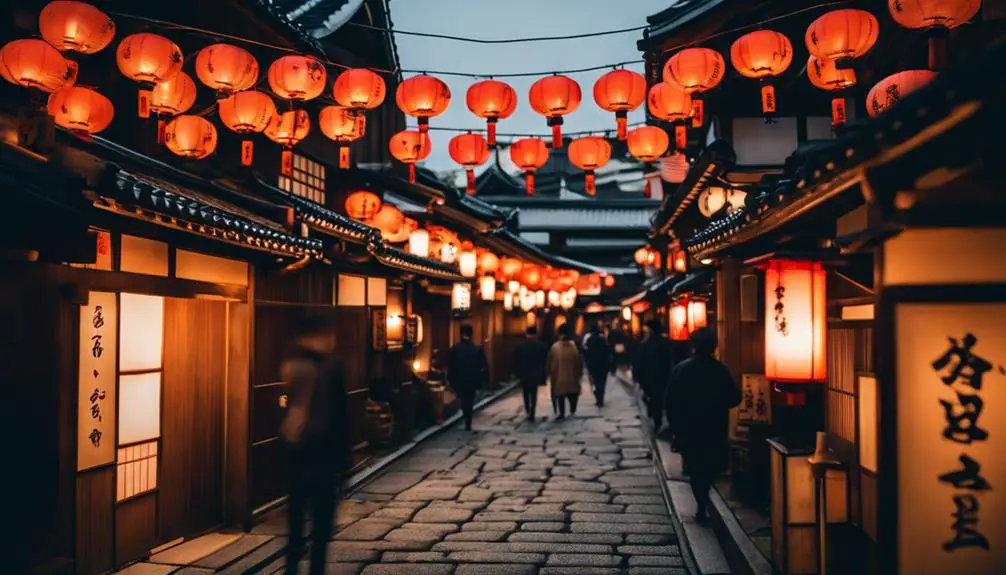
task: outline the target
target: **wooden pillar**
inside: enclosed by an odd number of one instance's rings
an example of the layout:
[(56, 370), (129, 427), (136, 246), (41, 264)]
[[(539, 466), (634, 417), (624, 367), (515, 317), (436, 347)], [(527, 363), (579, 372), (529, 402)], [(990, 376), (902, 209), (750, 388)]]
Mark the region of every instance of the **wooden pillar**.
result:
[(246, 303), (227, 303), (227, 314), (228, 327), (225, 414), (224, 509), (224, 523), (230, 525), (241, 525), (245, 530), (250, 529), (252, 516), (250, 498), (251, 407), (250, 403), (254, 332), (254, 274), (250, 270), (250, 286)]
[(739, 290), (739, 280), (740, 262), (732, 259), (725, 259), (717, 271), (716, 280), (718, 353), (720, 359), (728, 368), (735, 381), (739, 381), (742, 370), (740, 295)]

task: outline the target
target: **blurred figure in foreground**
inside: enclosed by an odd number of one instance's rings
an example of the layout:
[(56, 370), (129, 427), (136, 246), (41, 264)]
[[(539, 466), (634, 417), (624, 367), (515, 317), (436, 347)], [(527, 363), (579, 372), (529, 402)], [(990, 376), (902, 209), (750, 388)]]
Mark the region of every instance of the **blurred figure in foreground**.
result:
[(529, 421), (534, 421), (537, 403), (538, 387), (544, 384), (546, 377), (546, 362), (548, 351), (539, 339), (536, 326), (531, 326), (526, 329), (525, 339), (514, 349), (513, 360), (514, 372), (520, 382), (522, 388), (525, 411)]
[(564, 419), (568, 400), (571, 415), (575, 415), (581, 385), (582, 367), (580, 357), (575, 344), (571, 338), (572, 332), (570, 324), (566, 323), (558, 327), (559, 339), (549, 350), (547, 358), (547, 372), (551, 383), (553, 396), (557, 399), (559, 414), (557, 419)]
[(310, 573), (316, 575), (324, 574), (327, 543), (331, 535), (339, 488), (345, 475), (352, 466), (349, 420), (343, 366), (333, 355), (336, 343), (334, 328), (321, 317), (307, 315), (296, 324), (300, 331), (281, 367), (282, 378), (289, 385), (288, 410), (279, 431), (289, 460), (289, 538), (286, 553), (286, 574), (297, 574), (299, 560), (304, 551), (303, 523), (306, 507), (310, 508), (312, 523)]
[(461, 340), (450, 349), (448, 361), (448, 381), (460, 400), (463, 412), (466, 431), (472, 431), (474, 401), (477, 389), (483, 385), (488, 378), (488, 363), (484, 350), (473, 342), (473, 327), (468, 324), (463, 324), (460, 328)]
[(596, 406), (602, 407), (604, 402), (606, 383), (608, 375), (608, 365), (610, 357), (610, 352), (607, 342), (601, 332), (601, 326), (599, 322), (591, 325), (590, 337), (585, 338), (585, 348), (584, 353), (586, 366), (592, 383)]
[(727, 468), (729, 410), (741, 402), (741, 393), (727, 368), (714, 357), (717, 341), (715, 332), (709, 328), (701, 328), (691, 335), (693, 355), (676, 366), (672, 372), (666, 398), (669, 417), (673, 421), (677, 439), (685, 464), (689, 469), (691, 485), (697, 504), (696, 520), (706, 522), (710, 488), (717, 474)]
[(640, 344), (636, 354), (633, 376), (640, 386), (643, 392), (648, 415), (652, 421), (654, 433), (659, 432), (663, 422), (663, 403), (672, 368), (674, 367), (671, 343), (664, 334), (664, 328), (660, 321), (655, 318), (646, 322), (644, 329), (644, 339)]

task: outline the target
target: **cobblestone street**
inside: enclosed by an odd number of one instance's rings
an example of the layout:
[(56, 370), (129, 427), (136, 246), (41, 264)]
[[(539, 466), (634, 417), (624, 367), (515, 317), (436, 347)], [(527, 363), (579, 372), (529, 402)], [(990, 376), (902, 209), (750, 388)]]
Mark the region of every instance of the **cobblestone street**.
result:
[(428, 442), (343, 502), (338, 514), (338, 531), (328, 549), (330, 574), (490, 574), (613, 575), (618, 573), (678, 575), (687, 574), (673, 524), (662, 497), (648, 442), (628, 390), (611, 378), (605, 407), (598, 410), (586, 383), (576, 417), (555, 421), (546, 388), (540, 388), (537, 422), (526, 422), (519, 391), (477, 414), (474, 433), (453, 429)]

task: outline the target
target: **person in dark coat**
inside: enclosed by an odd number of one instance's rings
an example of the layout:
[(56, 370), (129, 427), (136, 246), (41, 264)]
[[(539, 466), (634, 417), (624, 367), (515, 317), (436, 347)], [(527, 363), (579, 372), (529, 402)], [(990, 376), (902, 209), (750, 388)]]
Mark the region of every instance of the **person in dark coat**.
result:
[(624, 365), (628, 354), (629, 337), (622, 328), (617, 318), (612, 324), (608, 335), (607, 342), (610, 352), (610, 361), (609, 370), (610, 374), (614, 375), (618, 367)]
[(709, 328), (701, 328), (691, 335), (693, 355), (674, 368), (666, 397), (667, 410), (676, 423), (676, 436), (685, 464), (689, 469), (691, 485), (697, 504), (696, 520), (706, 522), (709, 500), (709, 492), (716, 475), (727, 468), (729, 411), (741, 402), (741, 393), (728, 369), (713, 356), (718, 343), (715, 333)]
[(529, 421), (533, 421), (535, 416), (538, 392), (538, 387), (545, 384), (546, 378), (546, 360), (548, 351), (544, 344), (539, 340), (536, 326), (531, 326), (526, 329), (526, 337), (514, 350), (513, 359), (514, 373), (521, 383), (525, 410)]
[(670, 374), (673, 367), (672, 345), (665, 335), (663, 326), (659, 320), (653, 319), (646, 322), (644, 340), (640, 343), (636, 352), (633, 374), (643, 392), (648, 415), (653, 423), (654, 432), (659, 432), (663, 422), (663, 405), (664, 395), (670, 378)]
[(303, 524), (306, 507), (310, 507), (312, 520), (310, 574), (321, 575), (325, 570), (326, 546), (331, 536), (338, 492), (344, 476), (352, 467), (348, 405), (343, 366), (333, 355), (335, 347), (335, 328), (320, 317), (305, 316), (297, 325), (301, 331), (281, 367), (282, 378), (289, 386), (287, 413), (281, 425), (280, 434), (289, 462), (289, 536), (286, 552), (286, 571), (288, 575), (296, 574), (300, 558), (304, 552)]
[(598, 322), (591, 326), (590, 336), (586, 338), (584, 354), (585, 362), (592, 383), (597, 407), (602, 407), (604, 403), (605, 392), (610, 356), (610, 350), (604, 337), (601, 332), (601, 327)]
[(448, 381), (460, 400), (464, 417), (466, 431), (472, 431), (472, 424), (474, 401), (477, 389), (487, 380), (489, 371), (487, 359), (483, 349), (472, 341), (473, 335), (473, 327), (468, 324), (463, 324), (460, 328), (461, 340), (450, 349), (448, 361)]

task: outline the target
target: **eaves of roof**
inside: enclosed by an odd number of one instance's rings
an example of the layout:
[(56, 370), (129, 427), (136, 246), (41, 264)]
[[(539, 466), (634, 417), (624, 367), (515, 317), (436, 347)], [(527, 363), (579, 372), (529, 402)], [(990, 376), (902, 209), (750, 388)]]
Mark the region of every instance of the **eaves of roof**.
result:
[(736, 155), (731, 146), (724, 140), (717, 140), (705, 148), (689, 169), (684, 180), (678, 187), (676, 192), (664, 198), (659, 211), (655, 213), (652, 220), (653, 226), (650, 234), (650, 238), (659, 237), (665, 235), (679, 218), (697, 198), (699, 193), (705, 188), (706, 184), (722, 176), (736, 161)]
[(727, 0), (682, 0), (662, 11), (647, 17), (649, 27), (644, 30), (642, 39), (637, 41), (637, 47), (642, 53), (659, 46), (665, 37), (682, 27), (711, 12), (719, 7), (727, 5)]
[(380, 231), (359, 221), (338, 213), (301, 197), (271, 185), (257, 174), (254, 178), (255, 184), (272, 197), (293, 208), (296, 217), (313, 229), (339, 239), (361, 244), (369, 243), (380, 237)]

